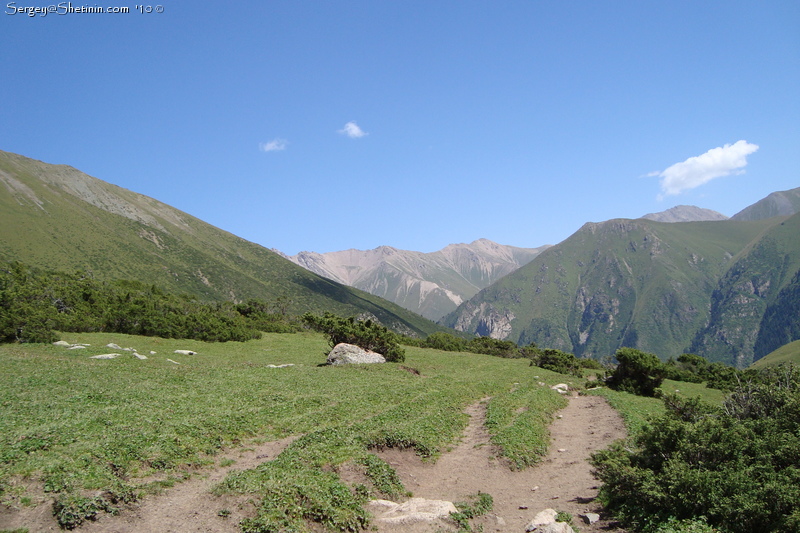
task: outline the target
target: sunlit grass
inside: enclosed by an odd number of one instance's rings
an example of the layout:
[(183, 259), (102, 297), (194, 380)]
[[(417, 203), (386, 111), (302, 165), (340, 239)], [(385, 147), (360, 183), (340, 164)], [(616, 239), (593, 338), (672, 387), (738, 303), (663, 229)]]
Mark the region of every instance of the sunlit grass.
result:
[[(490, 396), (494, 438), (517, 467), (534, 464), (548, 443), (547, 425), (564, 400), (548, 388), (566, 377), (528, 366), (528, 361), (406, 347), (406, 363), (341, 367), (322, 366), (328, 346), (325, 338), (315, 333), (267, 334), (262, 339), (245, 343), (209, 343), (97, 333), (62, 335), (67, 342), (91, 344), (86, 349), (72, 350), (49, 345), (2, 345), (0, 353), (0, 499), (17, 501), (28, 496), (21, 488), (27, 480), (39, 481), (51, 495), (79, 495), (87, 491), (104, 491), (118, 501), (133, 501), (143, 492), (154, 488), (153, 474), (179, 481), (195, 468), (212, 464), (219, 451), (254, 439), (267, 440), (302, 434), (276, 461), (226, 482), (224, 490), (262, 493), (268, 484), (304, 482), (344, 497), (334, 470), (348, 460), (371, 464), (377, 478), (389, 479), (391, 474), (367, 456), (372, 448), (383, 446), (407, 447), (432, 460), (456, 441), (467, 423), (466, 406)], [(359, 521), (358, 498), (341, 504), (349, 519)], [(104, 347), (109, 342), (134, 349), (149, 358), (141, 361), (128, 352)], [(112, 352), (123, 354), (114, 360), (94, 360), (89, 356)], [(89, 508), (103, 503), (83, 499), (74, 506)], [(176, 349), (196, 351), (195, 355), (175, 354)], [(276, 512), (265, 507), (260, 516)], [(397, 494), (404, 489), (387, 485)]]

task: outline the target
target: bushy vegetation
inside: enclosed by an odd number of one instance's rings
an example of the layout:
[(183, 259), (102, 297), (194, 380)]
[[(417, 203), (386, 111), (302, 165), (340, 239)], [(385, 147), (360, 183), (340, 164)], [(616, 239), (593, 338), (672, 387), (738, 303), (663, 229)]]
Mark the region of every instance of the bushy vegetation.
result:
[(328, 338), (331, 349), (339, 343), (353, 344), (364, 349), (380, 353), (388, 362), (403, 362), (405, 358), (405, 352), (400, 343), (400, 337), (384, 326), (370, 319), (364, 320), (358, 320), (354, 317), (343, 318), (327, 312), (320, 316), (309, 313), (303, 314), (303, 321), (314, 330), (324, 333)]
[(666, 413), (642, 428), (629, 443), (620, 443), (594, 455), (592, 461), (603, 484), (601, 498), (608, 509), (614, 512), (630, 526), (641, 531), (664, 531), (664, 524), (673, 524), (671, 531), (713, 531), (713, 527), (725, 532), (794, 532), (800, 529), (800, 371), (793, 367), (783, 367), (752, 374), (737, 386), (721, 406), (704, 405), (700, 401), (669, 396), (665, 397)]
[(167, 293), (156, 286), (133, 281), (99, 282), (86, 272), (68, 273), (39, 270), (19, 263), (1, 262), (0, 267), (0, 342), (52, 342), (58, 338), (55, 331), (74, 332), (112, 332), (168, 338), (181, 338), (220, 342), (229, 341), (244, 341), (260, 337), (261, 331), (298, 331), (299, 325), (280, 312), (281, 307), (253, 300), (238, 305), (228, 302), (202, 302), (192, 297)]
[(606, 379), (606, 384), (613, 389), (623, 391), (642, 396), (654, 396), (656, 391), (663, 381), (666, 375), (664, 366), (656, 355), (631, 348), (620, 348), (615, 354), (618, 364)]

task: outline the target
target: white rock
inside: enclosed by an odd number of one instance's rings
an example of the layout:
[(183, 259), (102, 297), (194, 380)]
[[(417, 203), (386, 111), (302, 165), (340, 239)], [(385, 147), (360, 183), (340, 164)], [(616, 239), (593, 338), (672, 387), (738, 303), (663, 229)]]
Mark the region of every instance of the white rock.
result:
[(382, 355), (375, 352), (369, 351), (355, 345), (344, 343), (340, 343), (335, 346), (328, 355), (327, 364), (333, 365), (371, 363), (385, 363), (386, 361)]
[(568, 392), (569, 388), (568, 384), (561, 383), (550, 387), (553, 390), (555, 390), (563, 394)]
[(600, 520), (600, 515), (596, 513), (586, 513), (579, 516), (588, 524), (591, 525)]
[(113, 359), (119, 356), (121, 354), (115, 353), (107, 353), (109, 354), (104, 354), (93, 356), (89, 358), (96, 359)]
[(429, 500), (422, 498), (412, 498), (401, 504), (387, 505), (392, 503), (385, 500), (378, 504), (384, 510), (379, 514), (376, 513), (376, 521), (396, 525), (408, 525), (421, 522), (431, 522), (444, 519), (450, 519), (450, 514), (458, 511), (452, 502), (440, 500)]
[(72, 345), (67, 349), (71, 350), (80, 349), (86, 349), (86, 346), (80, 345)]
[(182, 355), (197, 355), (197, 352), (196, 352), (189, 350), (176, 350), (172, 353), (174, 353)]
[(167, 359), (167, 361), (177, 365), (178, 365), (182, 364), (178, 362), (171, 359)]
[(549, 524), (555, 523), (555, 519), (558, 514), (556, 510), (548, 508), (536, 514), (526, 527), (526, 532), (530, 532), (536, 530), (542, 526)]
[(105, 346), (106, 347), (117, 350), (122, 350), (122, 348), (118, 345), (114, 343), (110, 343)]
[(149, 353), (151, 354), (149, 355), (155, 355), (157, 352), (151, 350)]
[(148, 359), (148, 357), (144, 355), (135, 352), (134, 351), (133, 356), (140, 360), (144, 360)]
[(284, 368), (288, 367), (295, 366), (294, 364), (284, 364), (278, 365), (270, 364), (266, 366), (268, 367), (266, 368)]
[(53, 345), (57, 346), (61, 346), (68, 347), (73, 345), (63, 340), (60, 340), (55, 342), (54, 341)]

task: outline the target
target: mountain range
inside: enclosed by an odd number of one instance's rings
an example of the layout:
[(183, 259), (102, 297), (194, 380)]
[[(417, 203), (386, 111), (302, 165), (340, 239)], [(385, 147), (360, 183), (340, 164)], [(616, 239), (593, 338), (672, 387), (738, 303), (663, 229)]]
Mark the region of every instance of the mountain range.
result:
[[(686, 205), (640, 218), (588, 223), (559, 245), (520, 249), (481, 239), (472, 243), (452, 245), (433, 253), (409, 252), (385, 246), (369, 251), (351, 250), (326, 254), (302, 253), (290, 260), (273, 251), (240, 238), (149, 197), (113, 185), (64, 165), (53, 165), (0, 150), (0, 258), (52, 270), (81, 271), (100, 280), (134, 279), (207, 300), (244, 301), (251, 298), (277, 302), (290, 313), (331, 311), (340, 315), (370, 315), (395, 330), (421, 337), (438, 330), (486, 336), (570, 351), (582, 357), (604, 358), (623, 345), (643, 349), (665, 358), (689, 351), (722, 362), (742, 367), (800, 336), (800, 188), (772, 193), (728, 219), (718, 213)], [(444, 315), (437, 324), (372, 292), (432, 317)]]
[(280, 299), (289, 313), (330, 311), (344, 316), (364, 315), (377, 317), (383, 324), (405, 333), (421, 336), (444, 328), (391, 302), (312, 273), (268, 249), (231, 234), (156, 200), (95, 178), (66, 165), (53, 165), (0, 150), (0, 259), (22, 262), (36, 267), (62, 271), (83, 271), (99, 280), (125, 279), (138, 280), (206, 300), (227, 300), (242, 301), (252, 298), (273, 302)]
[(545, 250), (526, 265), (484, 289), (439, 321), (460, 331), (565, 350), (586, 357), (600, 358), (613, 354), (620, 346), (635, 347), (665, 358), (692, 351), (709, 359), (743, 367), (800, 335), (800, 188), (772, 194), (724, 221), (659, 222), (649, 218), (612, 220), (600, 223), (588, 223), (564, 241)]
[(360, 289), (389, 300), (432, 320), (437, 320), (474, 295), (480, 290), (527, 263), (548, 247), (522, 248), (498, 244), (486, 239), (480, 239), (468, 244), (452, 244), (439, 251), (429, 253), (401, 250), (389, 246), (363, 251), (354, 249), (329, 253), (303, 252), (288, 258), (299, 265), (326, 278)]

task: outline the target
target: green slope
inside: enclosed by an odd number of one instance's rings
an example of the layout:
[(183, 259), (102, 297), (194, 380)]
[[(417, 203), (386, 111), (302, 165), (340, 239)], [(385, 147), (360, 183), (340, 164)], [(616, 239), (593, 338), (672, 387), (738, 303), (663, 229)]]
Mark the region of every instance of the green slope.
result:
[(244, 300), (251, 298), (273, 301), (282, 296), (290, 301), (289, 311), (296, 313), (329, 311), (344, 315), (371, 313), (388, 326), (407, 333), (425, 334), (443, 328), (398, 306), (368, 293), (341, 285), (311, 273), (263, 247), (235, 236), (156, 200), (96, 179), (68, 166), (47, 164), (18, 155), (0, 151), (0, 257), (54, 270), (86, 270), (99, 279), (133, 279), (155, 284), (170, 290), (195, 295), (208, 300)]
[(533, 342), (543, 346), (571, 351), (577, 355), (597, 358), (613, 354), (620, 346), (631, 346), (667, 357), (680, 354), (688, 348), (695, 334), (708, 323), (711, 297), (720, 279), (742, 251), (771, 227), (780, 223), (779, 219), (749, 222), (730, 221), (667, 223), (639, 219), (587, 224), (565, 241), (547, 250), (527, 265), (484, 290), (440, 322), (460, 330), (507, 338), (523, 344)]
[(735, 257), (731, 267), (720, 280), (711, 297), (711, 310), (708, 326), (699, 331), (691, 347), (691, 351), (700, 354), (713, 361), (718, 361), (744, 368), (754, 360), (782, 345), (800, 337), (800, 285), (797, 278), (800, 265), (800, 213), (791, 217), (768, 219), (775, 224)]
[(787, 344), (779, 348), (754, 362), (749, 368), (759, 369), (784, 363), (791, 363), (800, 365), (800, 339)]

